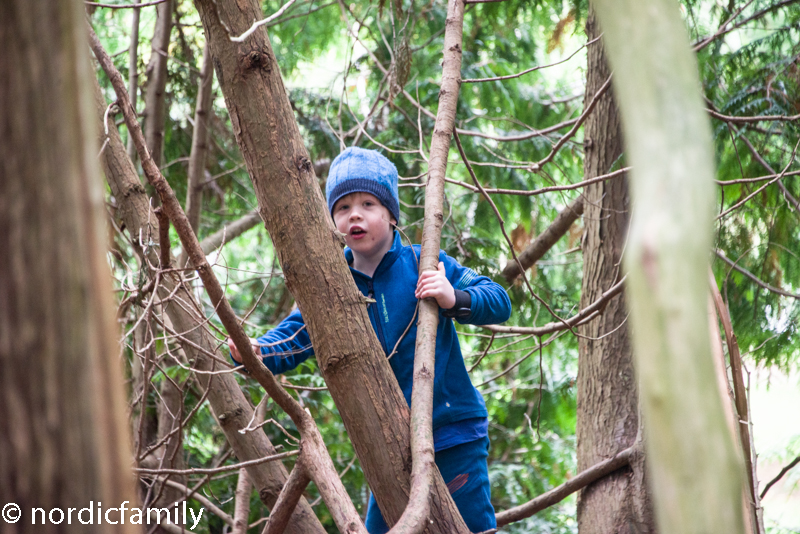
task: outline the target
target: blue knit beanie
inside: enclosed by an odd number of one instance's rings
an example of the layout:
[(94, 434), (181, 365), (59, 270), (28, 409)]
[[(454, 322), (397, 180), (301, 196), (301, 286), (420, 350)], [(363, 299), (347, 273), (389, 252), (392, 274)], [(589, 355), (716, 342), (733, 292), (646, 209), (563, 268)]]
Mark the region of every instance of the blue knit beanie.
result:
[(326, 185), (326, 195), (328, 207), (331, 213), (336, 202), (342, 197), (355, 192), (366, 192), (374, 195), (391, 214), (398, 223), (400, 219), (398, 189), (398, 173), (395, 165), (377, 151), (364, 149), (356, 147), (350, 147), (341, 152), (331, 164)]

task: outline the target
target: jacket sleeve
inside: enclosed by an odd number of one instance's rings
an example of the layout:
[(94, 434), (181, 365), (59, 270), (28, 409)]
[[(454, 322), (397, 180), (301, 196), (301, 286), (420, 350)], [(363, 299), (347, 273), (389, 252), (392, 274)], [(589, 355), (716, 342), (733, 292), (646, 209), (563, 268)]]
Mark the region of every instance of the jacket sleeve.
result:
[(299, 310), (295, 310), (273, 329), (258, 338), (259, 348), (263, 362), (273, 374), (280, 374), (293, 369), (314, 354), (309, 335)]
[(461, 323), (478, 325), (495, 324), (502, 323), (509, 319), (511, 312), (511, 305), (509, 297), (505, 289), (487, 277), (479, 275), (473, 270), (463, 266), (444, 252), (440, 251), (440, 259), (445, 265), (445, 274), (454, 288), (468, 293), (471, 299), (470, 308), (471, 312), (469, 316), (457, 320)]

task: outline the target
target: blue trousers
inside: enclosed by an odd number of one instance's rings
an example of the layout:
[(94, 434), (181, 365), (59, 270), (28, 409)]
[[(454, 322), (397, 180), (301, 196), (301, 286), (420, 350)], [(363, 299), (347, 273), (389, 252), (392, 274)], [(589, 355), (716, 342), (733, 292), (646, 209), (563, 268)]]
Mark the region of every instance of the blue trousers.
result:
[[(489, 441), (488, 436), (477, 440), (452, 447), (435, 453), (435, 462), (468, 528), (474, 533), (479, 533), (496, 527), (495, 512), (490, 500), (490, 487), (487, 463)], [(365, 525), (370, 534), (385, 534), (390, 530), (381, 514), (374, 496), (370, 495)]]

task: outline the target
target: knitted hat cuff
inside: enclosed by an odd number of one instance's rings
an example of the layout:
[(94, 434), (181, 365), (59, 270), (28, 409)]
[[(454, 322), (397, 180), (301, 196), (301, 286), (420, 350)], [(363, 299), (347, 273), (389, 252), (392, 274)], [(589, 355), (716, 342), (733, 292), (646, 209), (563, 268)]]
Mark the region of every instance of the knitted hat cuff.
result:
[(385, 206), (398, 224), (400, 220), (400, 213), (398, 201), (389, 189), (372, 179), (366, 178), (354, 178), (343, 181), (336, 185), (329, 195), (328, 202), (328, 207), (332, 214), (334, 206), (339, 199), (349, 194), (359, 192), (365, 192), (373, 195)]

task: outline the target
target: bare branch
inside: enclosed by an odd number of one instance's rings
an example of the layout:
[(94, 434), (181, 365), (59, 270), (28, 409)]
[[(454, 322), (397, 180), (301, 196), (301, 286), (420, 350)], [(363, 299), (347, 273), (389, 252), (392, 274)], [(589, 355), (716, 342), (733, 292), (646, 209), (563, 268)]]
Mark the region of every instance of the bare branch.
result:
[(567, 329), (569, 327), (577, 326), (587, 320), (594, 318), (594, 315), (602, 312), (609, 300), (621, 292), (624, 288), (625, 277), (607, 290), (594, 302), (573, 316), (562, 322), (552, 322), (540, 327), (523, 327), (491, 325), (481, 327), (495, 333), (505, 333), (526, 334), (540, 336)]
[(230, 36), (230, 40), (233, 42), (243, 42), (261, 26), (269, 23), (279, 17), (290, 7), (294, 4), (296, 0), (288, 0), (280, 9), (270, 16), (254, 23), (250, 28), (238, 37)]
[(571, 479), (557, 487), (524, 504), (496, 514), (498, 528), (531, 516), (561, 501), (569, 495), (585, 487), (603, 477), (629, 464), (635, 452), (635, 445), (622, 451), (613, 457), (603, 461), (580, 473)]
[[(546, 65), (533, 67), (516, 74), (488, 78), (474, 79), (463, 79), (461, 84), (468, 83), (476, 83), (496, 81), (511, 79), (520, 77), (525, 74), (564, 63), (568, 61), (584, 48), (598, 41), (603, 36), (601, 35), (586, 43), (576, 50), (566, 58), (554, 63)], [(475, 2), (466, 2), (470, 4)]]
[(294, 509), (310, 481), (308, 476), (304, 467), (303, 457), (301, 456), (291, 473), (279, 496), (275, 506), (271, 512), (262, 534), (283, 534)]
[(780, 295), (800, 300), (800, 295), (788, 292), (765, 283), (748, 270), (740, 266), (735, 262), (728, 258), (722, 250), (718, 249), (714, 251), (717, 256), (723, 260), (734, 269), (743, 274), (755, 282), (755, 283), (763, 288)]
[[(583, 198), (579, 197), (560, 212), (550, 226), (537, 237), (519, 256), (519, 264), (526, 270), (535, 264), (569, 229), (572, 225), (582, 214), (584, 210)], [(520, 273), (518, 262), (509, 262), (501, 273), (510, 284)]]
[(778, 475), (767, 483), (765, 487), (760, 496), (763, 499), (768, 490), (776, 483), (787, 473), (793, 468), (800, 463), (800, 455), (788, 464), (782, 468)]
[(253, 460), (216, 468), (192, 468), (184, 470), (174, 469), (163, 469), (133, 468), (135, 472), (143, 474), (170, 475), (216, 474), (233, 471), (245, 467), (283, 459), (299, 454), (299, 450), (294, 450)]

